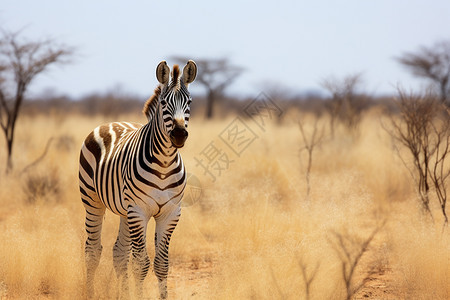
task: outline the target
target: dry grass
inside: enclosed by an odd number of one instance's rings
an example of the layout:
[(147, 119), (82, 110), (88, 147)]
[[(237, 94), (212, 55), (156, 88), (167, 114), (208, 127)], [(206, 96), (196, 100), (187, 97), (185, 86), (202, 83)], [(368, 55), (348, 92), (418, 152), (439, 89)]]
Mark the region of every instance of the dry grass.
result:
[[(281, 125), (268, 124), (263, 132), (248, 119), (246, 124), (259, 136), (240, 156), (231, 156), (234, 161), (214, 182), (197, 166), (194, 158), (212, 141), (226, 149), (218, 137), (233, 119), (204, 123), (194, 118), (190, 124), (190, 137), (182, 152), (188, 171), (196, 175), (202, 184), (203, 196), (196, 204), (183, 208), (181, 220), (174, 233), (170, 247), (171, 263), (169, 278), (169, 296), (174, 299), (306, 299), (305, 276), (313, 276), (309, 286), (310, 299), (345, 299), (347, 294), (342, 275), (342, 262), (330, 243), (336, 232), (354, 241), (364, 241), (382, 221), (387, 220), (386, 225), (379, 231), (356, 267), (353, 285), (357, 286), (364, 281), (364, 286), (355, 297), (399, 299), (448, 299), (450, 295), (450, 238), (448, 230), (442, 233), (440, 225), (436, 227), (421, 217), (409, 176), (393, 150), (390, 139), (381, 127), (378, 114), (367, 114), (360, 125), (361, 134), (357, 137), (337, 128), (334, 139), (329, 139), (316, 149), (310, 178), (311, 188), (309, 199), (305, 199), (306, 185), (299, 155), (302, 142), (297, 120), (288, 120)], [(41, 194), (30, 203), (26, 188), (28, 174), (0, 175), (0, 299), (79, 299), (84, 297), (84, 213), (77, 190), (78, 147), (91, 129), (109, 119), (69, 116), (65, 118), (21, 118), (15, 148), (15, 169), (21, 170), (41, 155), (49, 137), (65, 137), (61, 147), (51, 146), (48, 154), (33, 171), (46, 180), (57, 177), (58, 189)], [(103, 234), (103, 254), (95, 284), (98, 299), (108, 299), (116, 296), (116, 282), (112, 264), (112, 248), (118, 228), (118, 218), (107, 212)], [(154, 299), (157, 294), (157, 283), (154, 275), (150, 273), (145, 283), (145, 293)], [(145, 118), (138, 116), (121, 116), (122, 120), (143, 122)], [(0, 153), (0, 162), (6, 161), (3, 149)], [(304, 121), (305, 132), (311, 129)], [(154, 226), (151, 221), (149, 228), (150, 233)], [(151, 233), (148, 244), (153, 245)], [(150, 256), (155, 251), (149, 246)]]

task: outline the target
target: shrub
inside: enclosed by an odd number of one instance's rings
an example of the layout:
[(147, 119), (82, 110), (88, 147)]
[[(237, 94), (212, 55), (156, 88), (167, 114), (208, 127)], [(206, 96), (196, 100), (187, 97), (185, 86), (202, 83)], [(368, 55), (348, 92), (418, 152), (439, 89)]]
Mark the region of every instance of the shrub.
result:
[(46, 172), (39, 171), (37, 172), (30, 172), (25, 175), (24, 183), (22, 188), (25, 195), (25, 201), (30, 204), (35, 203), (40, 199), (46, 199), (46, 198), (58, 196), (61, 192), (60, 179), (56, 170), (50, 170)]

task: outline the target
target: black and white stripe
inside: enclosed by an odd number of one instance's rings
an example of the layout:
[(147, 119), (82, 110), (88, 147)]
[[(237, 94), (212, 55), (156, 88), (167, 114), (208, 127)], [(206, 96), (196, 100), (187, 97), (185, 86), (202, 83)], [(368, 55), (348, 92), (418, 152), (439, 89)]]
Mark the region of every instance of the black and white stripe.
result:
[(174, 66), (171, 80), (169, 82), (169, 69), (164, 61), (158, 64), (157, 75), (160, 85), (155, 91), (155, 95), (147, 101), (144, 110), (149, 122), (144, 125), (126, 122), (115, 122), (97, 127), (85, 140), (80, 153), (79, 179), (81, 198), (86, 210), (86, 227), (87, 237), (85, 249), (87, 272), (87, 295), (92, 296), (94, 273), (98, 265), (102, 249), (101, 242), (101, 232), (103, 218), (106, 208), (121, 216), (118, 236), (113, 249), (113, 259), (115, 270), (121, 282), (121, 290), (125, 297), (128, 293), (128, 280), (127, 267), (131, 251), (132, 269), (135, 277), (137, 297), (142, 297), (142, 283), (150, 268), (150, 262), (146, 247), (146, 232), (148, 220), (152, 217), (156, 220), (154, 271), (158, 279), (161, 298), (167, 298), (168, 251), (170, 239), (180, 217), (180, 204), (186, 184), (186, 176), (185, 167), (178, 149), (183, 146), (187, 135), (187, 127), (189, 119), (191, 98), (187, 86), (195, 79), (196, 67), (194, 61), (189, 61), (180, 78), (178, 66)]

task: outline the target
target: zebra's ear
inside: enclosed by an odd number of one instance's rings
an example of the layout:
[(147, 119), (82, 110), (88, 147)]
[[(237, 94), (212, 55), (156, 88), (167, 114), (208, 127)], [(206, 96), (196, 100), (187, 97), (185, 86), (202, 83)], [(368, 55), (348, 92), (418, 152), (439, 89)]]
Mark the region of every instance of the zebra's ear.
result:
[(196, 77), (197, 71), (197, 67), (194, 61), (193, 60), (189, 60), (183, 70), (183, 74), (182, 77), (183, 81), (186, 86), (194, 81)]
[(161, 61), (158, 65), (156, 71), (156, 75), (157, 79), (160, 83), (164, 85), (168, 83), (169, 81), (170, 70), (168, 66), (167, 65), (166, 61)]

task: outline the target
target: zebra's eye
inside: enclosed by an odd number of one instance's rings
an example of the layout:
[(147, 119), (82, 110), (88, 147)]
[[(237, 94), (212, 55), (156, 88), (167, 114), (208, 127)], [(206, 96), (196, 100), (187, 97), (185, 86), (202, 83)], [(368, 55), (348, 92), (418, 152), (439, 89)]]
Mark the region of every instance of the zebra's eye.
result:
[(165, 100), (161, 100), (160, 103), (164, 106), (166, 106), (167, 102)]

